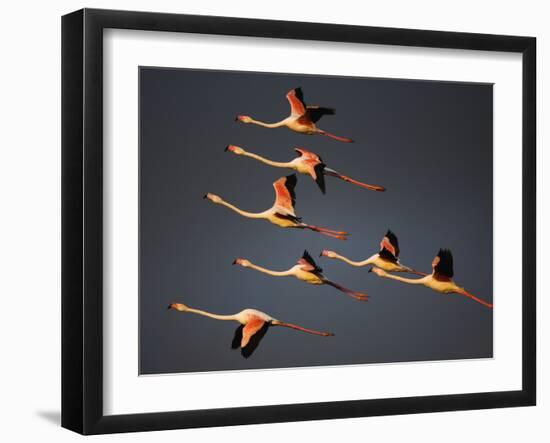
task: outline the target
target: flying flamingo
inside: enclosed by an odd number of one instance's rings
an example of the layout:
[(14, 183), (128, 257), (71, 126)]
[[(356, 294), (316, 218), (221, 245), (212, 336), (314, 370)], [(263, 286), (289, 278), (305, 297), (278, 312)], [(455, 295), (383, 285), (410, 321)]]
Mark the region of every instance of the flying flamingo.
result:
[(342, 240), (346, 240), (347, 232), (341, 231), (336, 231), (308, 224), (302, 222), (300, 217), (297, 217), (294, 209), (296, 196), (294, 190), (297, 180), (296, 175), (293, 174), (288, 176), (280, 178), (273, 183), (275, 191), (275, 201), (272, 207), (262, 212), (254, 213), (244, 211), (221, 199), (219, 196), (209, 193), (204, 196), (214, 203), (223, 205), (243, 216), (249, 218), (264, 219), (282, 228), (289, 228), (308, 229), (319, 233), (328, 236)]
[(289, 162), (276, 162), (247, 151), (240, 147), (233, 145), (229, 145), (224, 149), (237, 155), (241, 155), (252, 158), (270, 166), (276, 167), (293, 169), (299, 173), (311, 176), (324, 194), (325, 192), (325, 185), (324, 176), (326, 175), (338, 178), (346, 182), (350, 183), (375, 191), (385, 191), (385, 187), (367, 184), (354, 180), (327, 167), (320, 157), (316, 154), (303, 148), (294, 148), (295, 151), (301, 155)]
[(233, 263), (244, 267), (253, 269), (266, 274), (274, 276), (293, 276), (300, 280), (313, 285), (329, 285), (358, 300), (363, 301), (368, 301), (368, 295), (348, 289), (327, 279), (322, 273), (322, 269), (316, 264), (310, 255), (306, 250), (295, 266), (285, 271), (274, 271), (256, 265), (245, 259), (241, 258), (235, 259)]
[(392, 231), (388, 230), (386, 234), (380, 243), (380, 251), (368, 258), (362, 261), (354, 261), (340, 255), (333, 251), (327, 250), (322, 251), (321, 256), (340, 260), (345, 262), (352, 266), (360, 267), (372, 265), (389, 272), (406, 272), (424, 276), (427, 274), (415, 270), (400, 263), (398, 257), (400, 252), (397, 237)]
[(306, 106), (301, 88), (297, 88), (287, 92), (286, 97), (290, 104), (291, 115), (286, 118), (276, 123), (267, 123), (255, 120), (249, 116), (241, 115), (236, 116), (236, 120), (246, 124), (250, 123), (269, 128), (276, 128), (285, 126), (291, 130), (300, 133), (309, 135), (320, 134), (342, 142), (350, 143), (354, 141), (348, 138), (337, 136), (317, 128), (316, 124), (321, 117), (325, 115), (335, 115), (334, 109), (317, 106)]
[(320, 336), (332, 336), (335, 334), (328, 332), (321, 332), (309, 329), (293, 324), (284, 322), (276, 319), (261, 311), (254, 309), (245, 309), (233, 315), (220, 315), (197, 309), (192, 308), (182, 303), (171, 303), (167, 308), (182, 312), (189, 312), (219, 320), (226, 321), (235, 321), (241, 324), (235, 332), (235, 335), (232, 345), (234, 349), (240, 347), (243, 356), (248, 358), (256, 348), (270, 326), (280, 326), (289, 328)]
[(458, 286), (452, 279), (454, 274), (453, 269), (453, 259), (451, 251), (446, 249), (440, 249), (437, 255), (432, 262), (433, 273), (418, 279), (411, 279), (389, 274), (383, 270), (375, 267), (368, 270), (373, 272), (380, 277), (392, 279), (406, 283), (411, 284), (423, 285), (437, 292), (446, 294), (455, 293), (468, 297), (477, 302), (489, 308), (493, 308), (493, 304), (487, 302), (476, 297), (468, 292), (463, 288)]

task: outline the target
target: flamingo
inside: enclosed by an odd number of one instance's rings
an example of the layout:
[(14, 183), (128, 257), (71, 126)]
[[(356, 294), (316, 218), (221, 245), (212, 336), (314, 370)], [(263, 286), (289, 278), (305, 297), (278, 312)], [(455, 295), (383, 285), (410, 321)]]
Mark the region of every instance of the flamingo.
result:
[(411, 279), (389, 274), (384, 270), (375, 267), (370, 269), (369, 272), (373, 272), (380, 277), (393, 279), (399, 281), (409, 284), (423, 285), (437, 292), (445, 294), (454, 293), (465, 296), (489, 308), (493, 309), (493, 304), (487, 302), (473, 295), (455, 283), (452, 278), (454, 274), (453, 267), (453, 257), (451, 251), (446, 249), (440, 249), (438, 253), (432, 262), (433, 273), (418, 279)]
[(261, 311), (254, 309), (245, 309), (233, 315), (220, 315), (197, 309), (192, 308), (182, 303), (171, 303), (167, 308), (181, 312), (189, 312), (219, 320), (226, 321), (235, 321), (241, 324), (235, 332), (235, 335), (232, 345), (234, 349), (240, 347), (242, 355), (247, 358), (252, 354), (270, 326), (281, 326), (315, 335), (324, 336), (335, 336), (330, 332), (322, 332), (305, 328), (294, 324), (281, 321), (276, 319)]
[(260, 156), (254, 153), (245, 151), (243, 148), (233, 145), (229, 145), (224, 149), (237, 155), (249, 157), (271, 166), (275, 167), (292, 169), (302, 174), (309, 175), (317, 184), (323, 193), (326, 193), (324, 177), (326, 175), (338, 178), (346, 182), (354, 184), (373, 191), (385, 191), (385, 187), (367, 184), (354, 180), (327, 167), (320, 157), (316, 154), (303, 148), (298, 147), (293, 149), (300, 155), (289, 162), (276, 162)]
[(218, 196), (208, 192), (204, 197), (210, 200), (214, 203), (223, 205), (243, 216), (249, 218), (264, 219), (281, 228), (289, 228), (308, 229), (324, 235), (342, 240), (346, 240), (347, 232), (341, 231), (336, 231), (304, 223), (301, 218), (296, 216), (294, 207), (296, 198), (294, 190), (297, 180), (296, 175), (294, 174), (280, 178), (273, 183), (275, 191), (275, 201), (272, 207), (262, 212), (255, 213), (244, 211), (225, 201)]
[(320, 134), (342, 142), (349, 143), (353, 142), (353, 139), (337, 136), (317, 128), (316, 124), (321, 117), (325, 115), (335, 115), (334, 109), (317, 106), (307, 106), (303, 99), (303, 93), (300, 87), (287, 92), (286, 97), (290, 104), (291, 115), (279, 122), (271, 123), (267, 123), (253, 119), (249, 116), (243, 115), (238, 115), (235, 120), (247, 124), (251, 123), (268, 128), (276, 128), (285, 126), (291, 130), (300, 133), (308, 135)]
[(300, 280), (313, 285), (329, 285), (354, 298), (361, 301), (368, 301), (368, 295), (348, 289), (327, 279), (322, 273), (322, 269), (316, 264), (306, 249), (303, 255), (298, 261), (296, 265), (285, 271), (274, 271), (258, 266), (243, 258), (238, 258), (234, 260), (233, 264), (239, 265), (246, 268), (250, 268), (269, 275), (276, 276), (293, 276)]
[(380, 251), (368, 258), (362, 261), (354, 261), (340, 255), (333, 251), (327, 250), (323, 250), (320, 255), (326, 257), (333, 259), (338, 259), (347, 263), (352, 266), (360, 267), (372, 265), (389, 272), (406, 272), (424, 276), (427, 274), (415, 270), (400, 263), (398, 257), (400, 252), (397, 237), (392, 231), (388, 230), (380, 243)]

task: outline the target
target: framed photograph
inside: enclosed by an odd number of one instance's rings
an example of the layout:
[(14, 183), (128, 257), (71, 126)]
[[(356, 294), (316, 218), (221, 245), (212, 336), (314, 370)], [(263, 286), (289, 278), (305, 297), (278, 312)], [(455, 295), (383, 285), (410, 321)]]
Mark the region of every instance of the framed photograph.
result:
[(63, 195), (62, 426), (83, 434), (93, 434), (535, 405), (536, 397), (536, 331), (535, 38), (200, 16), (84, 9), (62, 17)]

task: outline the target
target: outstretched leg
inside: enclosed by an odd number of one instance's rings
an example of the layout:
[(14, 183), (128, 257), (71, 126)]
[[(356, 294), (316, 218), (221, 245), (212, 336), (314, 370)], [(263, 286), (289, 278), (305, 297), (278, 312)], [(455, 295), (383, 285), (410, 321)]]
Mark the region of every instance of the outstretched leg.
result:
[(336, 238), (342, 240), (347, 240), (347, 236), (351, 235), (350, 234), (344, 231), (337, 231), (329, 229), (303, 223), (299, 225), (301, 228), (308, 229), (330, 237)]
[(456, 291), (457, 294), (463, 295), (487, 307), (492, 309), (493, 308), (493, 304), (487, 302), (477, 297), (462, 289), (461, 291)]
[(347, 176), (341, 174), (329, 168), (325, 168), (324, 171), (325, 174), (342, 180), (349, 183), (371, 190), (381, 192), (386, 191), (384, 187), (376, 185), (372, 185), (357, 181)]
[(344, 137), (337, 136), (333, 134), (327, 132), (323, 130), (318, 129), (318, 133), (322, 135), (326, 136), (339, 141), (347, 143), (353, 143), (354, 141), (352, 139)]
[(406, 272), (417, 275), (422, 276), (424, 276), (429, 275), (423, 272), (417, 271), (412, 269), (408, 271), (406, 271)]
[(309, 329), (293, 324), (284, 322), (277, 320), (273, 320), (272, 319), (271, 324), (275, 326), (281, 326), (286, 327), (304, 332), (316, 335), (325, 336), (334, 336), (334, 334), (329, 332), (322, 332)]
[(369, 296), (366, 294), (360, 292), (354, 291), (353, 291), (338, 284), (328, 280), (324, 280), (324, 283), (329, 285), (335, 288), (349, 296), (361, 301), (368, 301)]

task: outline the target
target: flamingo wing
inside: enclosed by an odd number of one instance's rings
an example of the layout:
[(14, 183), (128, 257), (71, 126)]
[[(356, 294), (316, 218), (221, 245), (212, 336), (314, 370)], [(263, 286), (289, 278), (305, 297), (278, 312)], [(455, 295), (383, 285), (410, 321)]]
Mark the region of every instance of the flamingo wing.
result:
[(300, 158), (302, 163), (308, 168), (309, 175), (314, 179), (321, 190), (325, 194), (326, 190), (324, 178), (324, 170), (326, 166), (320, 156), (314, 153), (303, 148), (298, 147), (293, 149), (300, 154)]
[(306, 114), (309, 119), (310, 120), (314, 123), (316, 123), (322, 117), (325, 115), (333, 115), (335, 114), (335, 110), (336, 109), (317, 106), (307, 106), (306, 110)]
[(323, 270), (317, 265), (307, 250), (304, 250), (303, 257), (298, 260), (297, 264), (300, 265), (301, 269), (305, 271), (321, 274)]
[(379, 254), (381, 257), (394, 262), (397, 262), (398, 257), (400, 252), (397, 237), (392, 231), (388, 230), (386, 234), (380, 243), (380, 250)]
[(451, 251), (447, 249), (440, 249), (437, 255), (432, 262), (433, 271), (435, 276), (442, 280), (447, 280), (452, 279), (454, 274), (453, 265), (453, 257)]
[(294, 209), (296, 196), (294, 191), (297, 181), (295, 173), (288, 176), (280, 178), (273, 183), (275, 191), (275, 206), (278, 212), (285, 216), (290, 215), (295, 217)]
[(231, 349), (236, 349), (240, 347), (240, 344), (242, 340), (243, 332), (244, 325), (241, 324), (236, 328), (233, 339), (231, 345)]
[(252, 337), (259, 331), (263, 328), (267, 321), (258, 317), (255, 317), (248, 321), (248, 322), (244, 327), (242, 331), (241, 348), (245, 348), (248, 344)]
[(292, 90), (287, 93), (286, 97), (290, 104), (291, 110), (291, 116), (297, 117), (306, 114), (306, 106), (303, 100), (303, 94), (301, 88), (297, 88)]
[(314, 162), (321, 163), (323, 162), (320, 156), (310, 151), (300, 147), (297, 147), (293, 149), (298, 153), (299, 153), (301, 158), (306, 161), (310, 161)]

